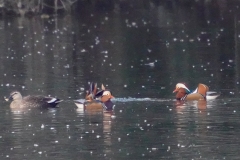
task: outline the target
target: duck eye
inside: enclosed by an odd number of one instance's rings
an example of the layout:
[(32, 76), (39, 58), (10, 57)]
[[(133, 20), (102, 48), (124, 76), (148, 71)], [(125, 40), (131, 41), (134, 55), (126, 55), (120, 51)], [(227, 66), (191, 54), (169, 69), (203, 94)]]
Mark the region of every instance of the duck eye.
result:
[(15, 92), (11, 94), (12, 96), (18, 93), (16, 92)]

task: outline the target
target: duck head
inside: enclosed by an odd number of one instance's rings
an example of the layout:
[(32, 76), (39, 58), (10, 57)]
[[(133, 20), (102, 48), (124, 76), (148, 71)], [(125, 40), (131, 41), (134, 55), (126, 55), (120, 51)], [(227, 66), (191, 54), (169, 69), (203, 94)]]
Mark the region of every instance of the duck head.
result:
[(105, 90), (103, 93), (101, 98), (100, 99), (101, 102), (104, 103), (105, 110), (108, 111), (112, 111), (115, 105), (114, 104), (111, 100), (113, 98), (114, 98), (109, 90)]
[(112, 99), (113, 98), (114, 98), (110, 91), (108, 90), (104, 90), (106, 91), (103, 91), (101, 98), (101, 102), (103, 102), (103, 103)]
[(11, 101), (17, 100), (21, 100), (22, 98), (22, 97), (21, 93), (17, 91), (12, 91), (14, 92), (11, 92), (9, 97), (8, 100), (13, 100)]
[(186, 86), (186, 85), (182, 83), (178, 83), (177, 85), (176, 83), (176, 87), (174, 91), (173, 92), (173, 93), (177, 92), (176, 97), (177, 100), (180, 100), (185, 98), (190, 92), (190, 91)]
[(179, 88), (176, 95), (176, 99), (179, 100), (184, 99), (188, 94), (188, 93), (185, 88)]
[(175, 91), (174, 89), (173, 93), (180, 91), (178, 90), (182, 88), (185, 89), (187, 93), (190, 93), (190, 91), (186, 86), (185, 84), (181, 83), (177, 83), (176, 86)]
[(112, 95), (111, 91), (105, 88), (103, 84), (102, 83), (101, 90), (96, 93), (95, 96), (97, 98), (106, 99), (110, 99), (114, 98)]

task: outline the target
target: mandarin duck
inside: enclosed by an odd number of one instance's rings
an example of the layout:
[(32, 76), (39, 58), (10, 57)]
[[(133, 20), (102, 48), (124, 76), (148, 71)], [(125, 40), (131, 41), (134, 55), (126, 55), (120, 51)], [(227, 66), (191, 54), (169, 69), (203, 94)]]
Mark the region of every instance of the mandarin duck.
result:
[(18, 91), (14, 91), (10, 93), (10, 97), (9, 98), (5, 98), (6, 101), (12, 101), (10, 105), (10, 108), (38, 108), (36, 107), (43, 108), (53, 108), (57, 106), (62, 100), (58, 99), (59, 98), (48, 97), (40, 95), (29, 95), (25, 97), (22, 97), (21, 93)]
[(113, 98), (114, 98), (109, 90), (106, 89), (102, 83), (101, 89), (102, 90), (98, 91), (96, 83), (91, 83), (90, 86), (89, 91), (88, 89), (87, 93), (85, 97), (85, 100), (74, 100), (74, 101), (78, 108), (84, 108), (84, 110), (99, 110), (112, 111), (114, 107), (115, 106), (111, 100)]
[(176, 86), (175, 91), (174, 89), (173, 93), (177, 92), (176, 97), (177, 100), (206, 100), (207, 98), (207, 92), (209, 91), (209, 87), (204, 84), (199, 83), (197, 89), (196, 87), (195, 91), (191, 92), (186, 86), (186, 85), (182, 83), (178, 83)]

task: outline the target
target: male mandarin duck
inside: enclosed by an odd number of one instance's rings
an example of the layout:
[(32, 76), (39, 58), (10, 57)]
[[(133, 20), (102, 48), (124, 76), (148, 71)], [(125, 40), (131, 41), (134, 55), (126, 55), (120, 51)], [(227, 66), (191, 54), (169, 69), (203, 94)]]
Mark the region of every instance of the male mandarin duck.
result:
[(177, 92), (176, 97), (177, 100), (206, 100), (207, 98), (207, 92), (209, 91), (209, 87), (207, 85), (199, 83), (198, 86), (195, 91), (191, 92), (186, 86), (186, 85), (182, 83), (178, 83), (176, 86), (176, 88), (173, 92), (173, 93)]
[(114, 98), (109, 90), (105, 89), (104, 85), (101, 86), (101, 90), (99, 91), (98, 91), (96, 83), (91, 83), (90, 86), (89, 90), (88, 90), (86, 95), (85, 100), (76, 100), (74, 101), (78, 108), (84, 108), (84, 110), (95, 110), (93, 111), (99, 110), (103, 110), (109, 111), (113, 110), (114, 106), (116, 106), (112, 103), (111, 99)]

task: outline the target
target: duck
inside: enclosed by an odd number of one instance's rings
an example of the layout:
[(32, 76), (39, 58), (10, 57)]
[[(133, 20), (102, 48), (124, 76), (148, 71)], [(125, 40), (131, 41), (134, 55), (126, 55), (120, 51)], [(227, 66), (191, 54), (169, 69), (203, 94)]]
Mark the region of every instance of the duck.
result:
[(63, 101), (57, 98), (51, 97), (50, 97), (39, 95), (30, 95), (23, 97), (19, 91), (13, 91), (12, 93), (11, 91), (9, 98), (5, 98), (6, 101), (11, 101), (10, 106), (10, 108), (53, 108), (57, 107), (57, 105)]
[(106, 89), (104, 85), (102, 83), (101, 89), (99, 92), (97, 88), (97, 83), (90, 83), (90, 87), (89, 89), (86, 93), (85, 99), (84, 100), (80, 99), (78, 100), (74, 100), (74, 102), (78, 108), (83, 108), (84, 110), (91, 111), (91, 110), (98, 111), (103, 111), (101, 110), (108, 111), (112, 111), (115, 106), (113, 102), (110, 100), (115, 97), (112, 94), (110, 90)]
[(187, 88), (185, 84), (181, 83), (177, 83), (176, 86), (175, 90), (172, 92), (175, 93), (176, 91), (177, 95), (176, 93), (176, 99), (179, 100), (183, 101), (186, 100), (206, 100), (207, 98), (207, 92), (209, 91), (209, 87), (207, 85), (200, 83), (198, 85), (196, 89), (192, 92)]

